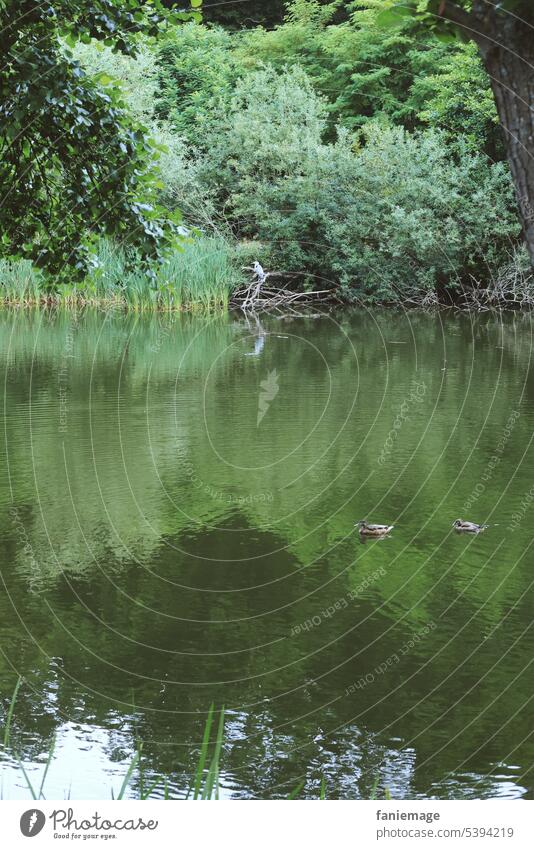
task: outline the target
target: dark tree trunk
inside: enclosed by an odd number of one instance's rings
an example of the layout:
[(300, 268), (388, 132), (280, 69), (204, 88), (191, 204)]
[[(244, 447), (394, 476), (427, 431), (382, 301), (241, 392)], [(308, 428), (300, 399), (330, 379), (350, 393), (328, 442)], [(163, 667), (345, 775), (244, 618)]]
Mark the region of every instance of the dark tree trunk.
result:
[(521, 222), (532, 265), (534, 266), (534, 10), (532, 0), (525, 0), (513, 6), (513, 13), (499, 8), (485, 0), (473, 0), (472, 9), (469, 13), (448, 0), (442, 0), (441, 14), (461, 27), (463, 32), (476, 42), (491, 82), (501, 124), (504, 132), (507, 154), (516, 191)]
[(482, 57), (491, 82), (501, 124), (504, 130), (507, 154), (516, 190), (523, 232), (532, 263), (534, 266), (534, 30), (510, 15), (502, 15), (496, 26), (496, 44), (481, 46)]

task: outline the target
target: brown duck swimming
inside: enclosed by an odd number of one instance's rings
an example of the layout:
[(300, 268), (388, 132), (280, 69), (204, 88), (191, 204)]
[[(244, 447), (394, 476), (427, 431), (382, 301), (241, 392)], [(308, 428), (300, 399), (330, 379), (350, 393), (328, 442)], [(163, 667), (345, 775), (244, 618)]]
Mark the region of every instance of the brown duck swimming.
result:
[(452, 526), (457, 532), (478, 533), (483, 531), (489, 526), (484, 524), (478, 524), (473, 522), (467, 521), (460, 519), (456, 519)]
[(383, 536), (389, 533), (394, 527), (394, 525), (372, 524), (365, 521), (361, 521), (356, 524), (360, 534), (366, 536)]

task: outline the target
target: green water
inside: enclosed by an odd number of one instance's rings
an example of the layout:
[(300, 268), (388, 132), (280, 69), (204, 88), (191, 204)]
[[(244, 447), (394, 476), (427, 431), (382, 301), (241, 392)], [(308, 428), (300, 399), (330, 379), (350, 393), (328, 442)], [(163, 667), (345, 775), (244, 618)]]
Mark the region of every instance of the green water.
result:
[[(12, 728), (12, 742), (37, 784), (53, 735), (58, 743), (44, 793), (50, 798), (108, 798), (119, 786), (138, 739), (142, 741), (145, 776), (169, 775), (172, 795), (183, 796), (189, 784), (210, 702), (227, 707), (226, 736), (222, 759), (224, 796), (280, 798), (304, 781), (303, 796), (316, 797), (323, 775), (331, 797), (368, 797), (377, 776), (394, 798), (534, 797), (533, 459), (534, 395), (531, 317), (348, 311), (312, 318), (245, 322), (241, 317), (138, 319), (119, 315), (20, 313), (0, 314), (4, 410), (1, 476), (0, 696), (6, 708), (19, 672), (23, 677)], [(29, 796), (24, 780), (9, 757), (1, 755), (3, 798)], [(361, 544), (353, 526), (359, 519), (396, 523), (390, 538)], [(480, 536), (459, 536), (450, 527), (456, 517), (494, 523)]]

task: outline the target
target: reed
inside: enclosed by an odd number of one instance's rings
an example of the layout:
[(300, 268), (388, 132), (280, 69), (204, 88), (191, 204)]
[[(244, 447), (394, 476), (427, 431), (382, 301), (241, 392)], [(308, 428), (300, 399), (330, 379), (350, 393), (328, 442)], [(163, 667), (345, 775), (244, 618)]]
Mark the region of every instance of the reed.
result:
[(6, 750), (10, 744), (10, 737), (11, 725), (18, 692), (22, 682), (22, 678), (19, 676), (14, 689), (7, 712), (4, 730), (3, 745)]
[[(220, 789), (220, 759), (224, 736), (224, 705), (220, 710), (214, 738), (212, 732), (215, 716), (215, 708), (212, 703), (208, 712), (197, 762), (192, 782), (186, 797), (195, 800), (218, 800)], [(142, 759), (143, 744), (136, 739), (136, 750), (129, 764), (117, 794), (111, 791), (111, 798), (115, 800), (123, 800), (136, 775), (138, 776), (135, 798), (142, 800), (152, 798), (155, 791), (162, 786), (165, 799), (170, 799), (167, 778), (163, 777), (154, 780), (146, 787)], [(3, 738), (5, 751), (17, 764), (33, 800), (44, 799), (44, 786), (55, 751), (55, 738), (52, 739), (38, 790), (36, 789), (20, 756), (10, 743), (10, 729), (18, 693), (23, 679), (18, 679), (7, 711)]]
[(43, 275), (27, 261), (0, 260), (0, 303), (14, 307), (47, 306), (117, 308), (133, 312), (173, 311), (194, 310), (208, 311), (227, 308), (232, 291), (242, 283), (241, 274), (238, 270), (235, 249), (229, 241), (220, 236), (202, 236), (187, 241), (181, 251), (174, 253), (163, 265), (158, 265), (153, 274), (135, 267), (135, 258), (109, 241), (102, 241), (99, 246), (97, 267), (84, 281), (72, 285), (64, 284), (52, 292), (47, 291)]
[[(215, 707), (212, 702), (208, 712), (196, 764), (186, 799), (199, 800), (218, 800), (220, 795), (220, 763), (224, 737), (225, 709), (221, 706), (217, 721)], [(165, 800), (171, 799), (168, 778), (163, 776), (151, 780), (150, 784), (146, 785), (142, 758), (143, 744), (136, 738), (136, 750), (126, 770), (118, 792), (111, 791), (111, 799), (118, 801), (124, 799), (127, 791), (131, 788), (130, 798), (145, 800), (152, 798), (162, 798), (154, 792), (161, 789)], [(15, 687), (7, 713), (4, 734), (4, 748), (7, 753), (11, 753), (23, 777), (32, 799), (45, 799), (44, 786), (55, 751), (55, 738), (52, 738), (38, 791), (34, 785), (17, 751), (11, 749), (9, 732), (21, 679), (20, 678)], [(298, 798), (305, 786), (305, 782), (300, 782), (287, 796), (288, 801)], [(318, 799), (327, 799), (326, 782), (323, 776), (320, 785)], [(378, 776), (371, 788), (369, 799), (377, 799), (379, 785)], [(384, 787), (384, 799), (391, 799), (390, 791)], [(137, 775), (135, 790), (132, 785)], [(216, 723), (215, 735), (212, 733)]]

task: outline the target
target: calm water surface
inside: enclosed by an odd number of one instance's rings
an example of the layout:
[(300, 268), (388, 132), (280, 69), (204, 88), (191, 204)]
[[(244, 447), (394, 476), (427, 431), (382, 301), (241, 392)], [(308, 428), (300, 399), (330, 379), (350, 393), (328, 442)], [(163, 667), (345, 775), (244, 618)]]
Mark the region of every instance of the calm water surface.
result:
[[(359, 311), (287, 320), (244, 321), (241, 317), (132, 318), (121, 315), (21, 312), (0, 314), (4, 409), (1, 468), (0, 699), (5, 710), (19, 674), (23, 676), (12, 729), (13, 743), (37, 783), (53, 737), (57, 748), (44, 793), (50, 798), (108, 798), (119, 786), (139, 738), (146, 776), (169, 775), (173, 796), (186, 795), (210, 702), (227, 707), (226, 737), (222, 760), (225, 796), (282, 798), (302, 781), (306, 797), (316, 796), (323, 775), (331, 797), (368, 797), (377, 777), (394, 798), (534, 797), (534, 533), (532, 317)], [(353, 526), (359, 518), (396, 523), (390, 538), (361, 544)], [(5, 754), (0, 765), (3, 798), (29, 796), (23, 778)], [(493, 523), (481, 536), (458, 536), (450, 525), (458, 517)]]

